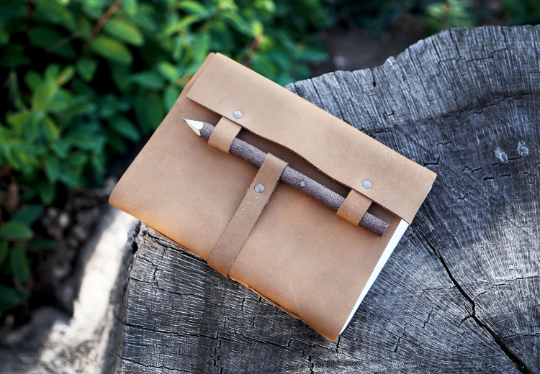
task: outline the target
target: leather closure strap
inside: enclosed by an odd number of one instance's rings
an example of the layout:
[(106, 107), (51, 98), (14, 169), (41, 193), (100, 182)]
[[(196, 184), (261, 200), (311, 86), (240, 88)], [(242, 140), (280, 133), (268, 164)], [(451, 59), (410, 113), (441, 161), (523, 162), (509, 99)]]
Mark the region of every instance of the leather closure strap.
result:
[(231, 145), (233, 141), (236, 137), (241, 129), (241, 126), (224, 117), (222, 117), (216, 126), (209, 138), (208, 144), (224, 152), (228, 153)]
[(372, 201), (354, 190), (351, 190), (346, 198), (338, 210), (337, 215), (355, 225), (358, 225), (364, 215), (370, 206)]
[[(406, 158), (327, 112), (264, 77), (221, 54), (214, 54), (186, 95), (188, 99), (208, 109), (241, 125), (244, 129), (294, 152), (327, 176), (347, 187), (360, 192), (381, 207), (392, 212), (410, 224), (435, 180), (436, 174)], [(365, 180), (371, 181), (372, 187), (367, 189), (362, 186)], [(235, 110), (243, 113), (240, 119), (234, 116)]]
[(267, 203), (277, 184), (281, 174), (288, 163), (268, 153), (249, 188), (239, 207), (215, 246), (208, 260), (209, 265), (223, 275), (228, 277), (228, 272), (248, 237), (263, 209)]

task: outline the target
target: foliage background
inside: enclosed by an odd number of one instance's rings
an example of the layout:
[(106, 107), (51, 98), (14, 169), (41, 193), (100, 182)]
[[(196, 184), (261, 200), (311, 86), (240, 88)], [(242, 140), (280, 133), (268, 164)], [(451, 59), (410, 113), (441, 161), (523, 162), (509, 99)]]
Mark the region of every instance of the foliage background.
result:
[(411, 0), (348, 1), (344, 0), (117, 0), (3, 0), (0, 4), (0, 76), (3, 99), (0, 109), (0, 313), (15, 309), (18, 314), (28, 307), (28, 299), (43, 287), (49, 255), (67, 244), (60, 242), (61, 234), (46, 225), (51, 219), (61, 223), (63, 211), (70, 211), (75, 196), (80, 190), (103, 186), (110, 157), (125, 154), (132, 145), (145, 140), (159, 124), (178, 96), (181, 90), (211, 51), (217, 51), (229, 56), (282, 85), (310, 77), (310, 63), (328, 58), (316, 32), (333, 27), (346, 28), (368, 27), (376, 38), (405, 15), (411, 15), (425, 24), (429, 34), (451, 27), (471, 27), (491, 21), (510, 25), (540, 22), (540, 0), (500, 0), (494, 9), (490, 1), (454, 0), (443, 1)]

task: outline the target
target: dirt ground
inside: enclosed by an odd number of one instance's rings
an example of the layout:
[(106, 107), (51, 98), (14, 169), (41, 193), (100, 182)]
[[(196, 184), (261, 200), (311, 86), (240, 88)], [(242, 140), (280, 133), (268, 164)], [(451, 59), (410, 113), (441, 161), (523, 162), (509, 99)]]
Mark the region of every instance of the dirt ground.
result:
[(325, 62), (312, 64), (312, 71), (314, 77), (330, 72), (341, 70), (342, 71), (351, 71), (369, 68), (373, 68), (383, 64), (387, 58), (398, 55), (408, 47), (426, 36), (425, 30), (420, 26), (415, 26), (411, 23), (409, 28), (406, 28), (400, 31), (388, 31), (379, 37), (374, 37), (368, 29), (345, 30), (341, 29), (334, 29), (321, 33), (321, 38), (330, 56), (329, 60)]

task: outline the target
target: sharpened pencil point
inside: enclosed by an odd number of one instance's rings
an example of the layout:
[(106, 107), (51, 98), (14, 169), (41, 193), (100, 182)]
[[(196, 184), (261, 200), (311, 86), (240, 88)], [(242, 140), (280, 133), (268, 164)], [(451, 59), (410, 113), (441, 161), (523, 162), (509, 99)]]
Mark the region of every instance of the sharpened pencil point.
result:
[(198, 136), (201, 136), (200, 130), (203, 128), (203, 122), (182, 118), (190, 127)]

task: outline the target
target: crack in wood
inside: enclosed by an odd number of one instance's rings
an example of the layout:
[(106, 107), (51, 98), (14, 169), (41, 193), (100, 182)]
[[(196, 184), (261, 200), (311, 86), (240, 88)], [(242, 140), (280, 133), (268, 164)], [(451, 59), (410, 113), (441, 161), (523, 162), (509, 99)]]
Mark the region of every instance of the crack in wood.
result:
[(481, 327), (490, 334), (495, 342), (509, 359), (514, 363), (516, 367), (521, 373), (528, 374), (532, 373), (525, 365), (519, 357), (511, 351), (498, 335), (494, 332), (492, 328), (478, 318), (476, 314), (476, 303), (465, 291), (454, 276), (444, 258), (435, 248), (428, 239), (421, 231), (417, 231), (424, 239), (433, 252), (439, 259), (451, 280), (456, 288), (460, 293), (472, 306), (472, 313), (461, 321), (459, 325), (469, 318), (471, 318)]
[(177, 373), (186, 373), (191, 374), (192, 372), (191, 371), (187, 371), (175, 368), (171, 368), (164, 365), (159, 365), (159, 366), (138, 362), (132, 359), (124, 358), (122, 358), (122, 361), (130, 362), (140, 366), (142, 366), (146, 368), (159, 369), (165, 369), (171, 371), (172, 373), (176, 372)]

